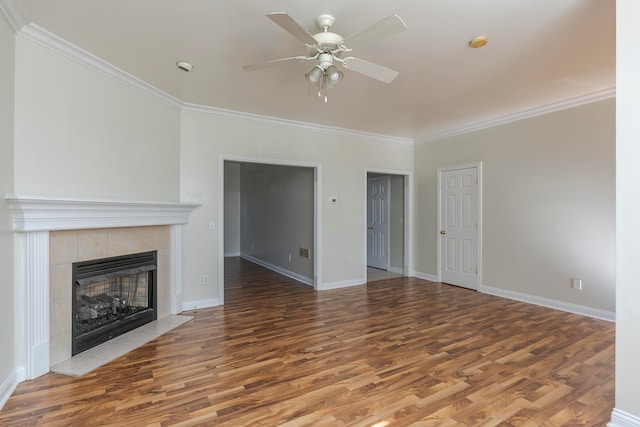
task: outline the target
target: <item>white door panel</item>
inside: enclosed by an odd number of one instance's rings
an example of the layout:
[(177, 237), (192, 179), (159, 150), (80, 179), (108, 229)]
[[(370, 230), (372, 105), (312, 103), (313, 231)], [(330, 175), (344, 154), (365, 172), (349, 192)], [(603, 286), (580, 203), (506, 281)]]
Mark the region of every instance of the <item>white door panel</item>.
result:
[(388, 270), (389, 266), (389, 242), (388, 238), (389, 230), (389, 200), (390, 179), (388, 176), (368, 179), (367, 192), (367, 201), (368, 205), (367, 212), (367, 265), (373, 267)]
[(447, 283), (477, 289), (478, 214), (478, 176), (476, 167), (462, 169), (449, 170), (441, 172), (441, 200), (440, 205), (441, 231), (441, 281)]

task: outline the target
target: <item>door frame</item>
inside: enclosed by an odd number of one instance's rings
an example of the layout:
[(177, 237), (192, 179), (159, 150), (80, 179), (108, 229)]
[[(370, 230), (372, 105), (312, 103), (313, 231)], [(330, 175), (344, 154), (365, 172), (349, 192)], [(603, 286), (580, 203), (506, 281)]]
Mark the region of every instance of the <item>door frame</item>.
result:
[[(370, 178), (367, 174), (367, 215), (365, 220), (367, 227), (369, 220), (369, 192), (368, 194), (370, 180), (386, 180), (386, 188), (387, 192), (385, 210), (386, 217), (385, 238), (386, 263), (385, 268), (388, 272), (390, 268), (391, 248), (390, 242), (391, 242), (390, 236), (391, 232), (390, 214), (391, 208), (390, 190), (391, 188), (391, 178), (388, 174), (383, 176)], [(368, 240), (369, 234), (367, 230), (367, 245), (366, 260), (367, 266), (369, 266), (368, 262), (369, 258), (369, 247)]]
[(413, 275), (413, 249), (412, 235), (413, 213), (413, 176), (412, 172), (404, 170), (399, 170), (375, 168), (365, 168), (363, 176), (363, 219), (358, 219), (358, 224), (361, 228), (363, 232), (363, 256), (362, 283), (367, 283), (367, 226), (366, 222), (367, 218), (368, 202), (367, 192), (368, 186), (368, 173), (402, 176), (404, 183), (404, 218), (403, 222), (404, 228), (404, 247), (403, 276), (408, 277)]
[(482, 253), (482, 196), (482, 162), (469, 163), (445, 166), (437, 168), (437, 227), (435, 233), (437, 244), (437, 273), (436, 278), (438, 283), (442, 281), (442, 240), (438, 231), (442, 230), (442, 216), (441, 212), (442, 208), (441, 203), (442, 192), (441, 188), (442, 182), (442, 173), (455, 170), (476, 168), (478, 180), (477, 187), (477, 215), (478, 229), (476, 251), (478, 272), (477, 275), (476, 290), (480, 292), (483, 285), (482, 274), (483, 270)]
[(317, 162), (297, 161), (225, 154), (221, 153), (218, 157), (218, 224), (218, 298), (220, 306), (224, 304), (224, 193), (225, 186), (224, 183), (224, 169), (225, 161), (231, 161), (286, 166), (306, 167), (314, 169), (314, 246), (313, 251), (314, 269), (313, 286), (316, 291), (322, 282), (322, 257), (321, 253), (322, 243), (322, 205), (321, 201), (322, 187), (322, 164)]

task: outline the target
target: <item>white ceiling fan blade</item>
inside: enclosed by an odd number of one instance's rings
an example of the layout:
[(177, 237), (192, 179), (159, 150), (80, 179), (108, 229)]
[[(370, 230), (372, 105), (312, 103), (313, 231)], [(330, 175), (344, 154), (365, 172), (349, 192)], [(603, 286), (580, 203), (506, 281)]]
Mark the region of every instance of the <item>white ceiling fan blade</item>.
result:
[(350, 70), (380, 81), (385, 83), (389, 83), (395, 79), (399, 73), (399, 72), (377, 64), (357, 58), (349, 57), (343, 60), (342, 63), (344, 67)]
[(403, 31), (407, 29), (407, 27), (403, 20), (397, 15), (392, 15), (368, 27), (363, 30), (344, 39), (344, 42), (350, 47), (353, 45), (384, 38)]
[(317, 42), (310, 33), (301, 26), (290, 16), (284, 12), (276, 12), (265, 15), (275, 23), (291, 34), (299, 40), (308, 45), (315, 45)]
[(273, 60), (261, 63), (256, 64), (252, 64), (246, 65), (242, 67), (245, 71), (253, 71), (284, 65), (288, 63), (296, 61), (301, 62), (312, 58), (313, 57), (298, 56), (292, 57)]

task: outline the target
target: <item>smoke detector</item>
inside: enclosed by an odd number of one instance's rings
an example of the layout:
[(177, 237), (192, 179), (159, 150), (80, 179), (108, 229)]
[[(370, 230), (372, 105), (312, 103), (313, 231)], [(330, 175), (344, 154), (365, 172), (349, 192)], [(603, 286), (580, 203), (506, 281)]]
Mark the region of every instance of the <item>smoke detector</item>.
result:
[(193, 68), (192, 64), (188, 63), (190, 62), (182, 61), (178, 61), (176, 64), (177, 67), (181, 70), (186, 72), (190, 72)]

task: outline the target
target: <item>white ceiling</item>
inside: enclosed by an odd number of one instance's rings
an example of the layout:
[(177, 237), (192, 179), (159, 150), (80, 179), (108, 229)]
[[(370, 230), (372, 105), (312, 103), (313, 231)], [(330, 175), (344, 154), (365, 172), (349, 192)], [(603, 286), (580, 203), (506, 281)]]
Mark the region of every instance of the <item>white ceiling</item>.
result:
[[(615, 0), (326, 0), (313, 2), (290, 0), (18, 0), (26, 19), (183, 101), (189, 103), (422, 141), (458, 128), (577, 97), (615, 88)], [(401, 74), (389, 85), (347, 70), (340, 86), (330, 91), (327, 105), (314, 95), (310, 96), (304, 75), (313, 66), (310, 62), (245, 73), (242, 65), (307, 54), (303, 44), (264, 16), (271, 12), (287, 12), (312, 34), (318, 31), (314, 19), (325, 12), (337, 18), (332, 30), (346, 37), (390, 15), (399, 14), (409, 30), (354, 50), (351, 55), (397, 70)], [(480, 35), (489, 37), (489, 44), (480, 50), (468, 47), (469, 40)], [(195, 65), (191, 73), (180, 72), (174, 64), (182, 59)]]

